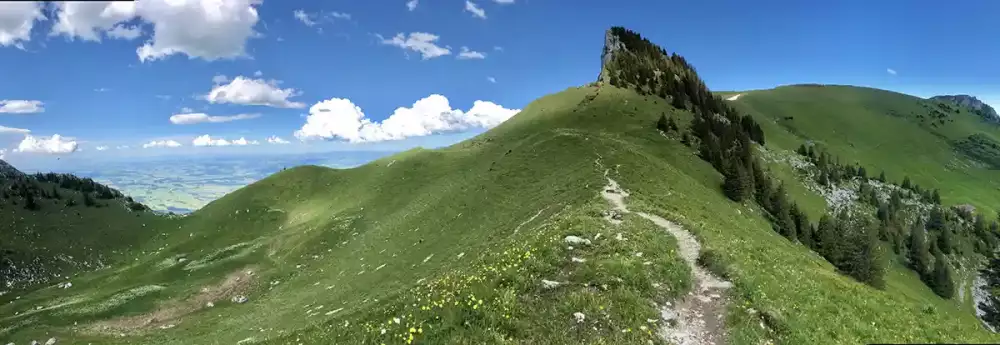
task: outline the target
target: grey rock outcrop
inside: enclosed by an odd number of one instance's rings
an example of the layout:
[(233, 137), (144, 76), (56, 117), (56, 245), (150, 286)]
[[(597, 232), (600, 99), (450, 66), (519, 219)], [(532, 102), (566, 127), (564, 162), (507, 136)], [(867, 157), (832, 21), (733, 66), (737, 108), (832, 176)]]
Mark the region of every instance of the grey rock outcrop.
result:
[(992, 107), (973, 96), (969, 95), (942, 95), (929, 98), (933, 100), (950, 102), (966, 108), (978, 114), (988, 121), (996, 123), (1000, 123), (1000, 115)]

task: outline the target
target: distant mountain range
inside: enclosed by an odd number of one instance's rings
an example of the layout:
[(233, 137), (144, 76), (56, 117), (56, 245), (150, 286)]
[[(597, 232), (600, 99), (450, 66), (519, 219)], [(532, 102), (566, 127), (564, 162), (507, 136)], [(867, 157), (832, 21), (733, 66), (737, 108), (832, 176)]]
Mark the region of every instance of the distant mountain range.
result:
[(943, 95), (939, 96), (935, 96), (930, 98), (932, 100), (951, 102), (965, 107), (978, 114), (986, 120), (995, 123), (1000, 123), (1000, 115), (992, 107), (973, 96), (969, 95)]

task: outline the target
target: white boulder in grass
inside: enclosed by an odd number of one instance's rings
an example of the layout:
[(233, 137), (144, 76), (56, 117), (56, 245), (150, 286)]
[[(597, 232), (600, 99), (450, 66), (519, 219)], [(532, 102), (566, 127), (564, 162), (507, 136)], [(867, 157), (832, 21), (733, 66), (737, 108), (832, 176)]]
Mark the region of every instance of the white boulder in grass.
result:
[(566, 243), (573, 244), (582, 244), (589, 245), (591, 244), (591, 240), (583, 238), (577, 236), (569, 235), (571, 236), (566, 236), (564, 240)]

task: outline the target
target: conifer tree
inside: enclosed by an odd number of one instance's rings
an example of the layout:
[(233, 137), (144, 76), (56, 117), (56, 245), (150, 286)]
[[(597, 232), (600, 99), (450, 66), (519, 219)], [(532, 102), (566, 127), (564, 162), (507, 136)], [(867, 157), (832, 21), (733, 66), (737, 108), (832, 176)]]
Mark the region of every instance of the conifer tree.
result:
[(726, 169), (725, 178), (723, 185), (725, 195), (732, 200), (738, 202), (742, 202), (753, 193), (753, 187), (751, 182), (751, 178), (744, 167), (738, 161), (733, 160), (728, 163), (729, 167)]
[(668, 117), (668, 129), (670, 129), (672, 131), (677, 131), (680, 129), (679, 128), (676, 122), (673, 117)]
[(815, 235), (816, 241), (815, 240), (818, 253), (829, 261), (832, 262), (839, 260), (840, 256), (839, 239), (839, 235), (837, 232), (837, 227), (836, 220), (829, 214), (824, 214), (819, 221)]
[(887, 205), (885, 203), (879, 202), (876, 214), (878, 219), (884, 224), (888, 224), (890, 220), (889, 210)]
[(33, 194), (29, 192), (24, 195), (25, 202), (24, 207), (24, 208), (30, 210), (35, 210), (39, 209), (39, 205), (37, 203)]
[(812, 229), (809, 223), (807, 214), (801, 210), (797, 204), (793, 203), (791, 213), (792, 218), (795, 225), (797, 237), (800, 242), (810, 248), (814, 247)]
[(886, 178), (885, 173), (886, 172), (882, 171), (879, 176), (877, 180), (881, 182), (884, 183), (886, 182)]
[(666, 114), (661, 114), (661, 116), (657, 122), (657, 129), (658, 129), (663, 132), (667, 132), (669, 131), (668, 118)]
[(839, 222), (843, 225), (841, 230), (846, 238), (844, 242), (848, 247), (844, 260), (837, 266), (840, 270), (859, 281), (880, 289), (885, 287), (884, 275), (885, 266), (882, 256), (882, 252), (873, 223), (869, 219), (853, 223), (845, 222)]
[(903, 182), (901, 186), (904, 189), (912, 189), (912, 187), (910, 179), (908, 176), (905, 176)]
[(83, 202), (84, 206), (90, 207), (95, 206), (96, 203), (92, 196), (88, 193), (87, 192), (83, 192)]
[(931, 209), (929, 214), (927, 223), (926, 225), (928, 229), (933, 230), (942, 230), (945, 226), (945, 218), (943, 210), (939, 207), (935, 207)]
[(785, 187), (782, 183), (773, 193), (769, 204), (769, 208), (766, 206), (774, 218), (775, 222), (775, 228), (785, 237), (793, 241), (797, 239), (795, 224), (791, 215), (791, 206), (788, 201)]
[(941, 197), (939, 192), (936, 188), (933, 192), (931, 201), (935, 204), (938, 205), (942, 204), (941, 203)]
[(938, 240), (938, 248), (945, 254), (950, 254), (952, 251), (954, 245), (954, 241), (952, 231), (949, 226), (945, 226), (941, 231), (937, 238)]
[(898, 211), (902, 208), (902, 199), (901, 194), (898, 190), (894, 190), (891, 194), (890, 192), (889, 208), (890, 214), (892, 214)]
[(928, 252), (926, 237), (923, 224), (922, 225), (919, 221), (914, 223), (911, 228), (909, 248), (908, 257), (911, 268), (919, 274), (923, 277), (926, 273), (930, 263), (930, 256)]
[(671, 105), (675, 108), (685, 110), (686, 108), (686, 101), (684, 97), (683, 98), (683, 93), (678, 93), (672, 96)]
[(57, 187), (53, 187), (51, 192), (50, 195), (53, 199), (61, 199), (61, 195), (58, 191), (58, 189)]
[(937, 255), (935, 255), (935, 262), (930, 284), (931, 289), (942, 298), (949, 299), (953, 297), (954, 293), (954, 283), (951, 270), (947, 262), (946, 256), (939, 251)]

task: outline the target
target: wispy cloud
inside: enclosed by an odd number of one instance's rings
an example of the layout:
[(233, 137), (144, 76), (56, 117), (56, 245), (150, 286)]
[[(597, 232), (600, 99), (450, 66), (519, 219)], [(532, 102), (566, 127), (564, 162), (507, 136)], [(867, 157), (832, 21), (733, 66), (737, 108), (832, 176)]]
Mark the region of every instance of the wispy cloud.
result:
[(406, 5), (409, 11), (413, 11), (418, 5), (418, 0), (411, 0), (407, 2)]
[(886, 71), (888, 74), (893, 75), (897, 75), (897, 71), (893, 69), (889, 68), (887, 68)]
[(408, 36), (400, 32), (389, 40), (380, 35), (376, 34), (382, 44), (394, 46), (407, 50), (415, 51), (421, 54), (421, 58), (425, 60), (445, 55), (451, 54), (451, 50), (446, 47), (441, 47), (436, 44), (440, 37), (433, 34), (421, 32), (411, 32)]
[(491, 76), (487, 77), (487, 80), (491, 83), (495, 83), (497, 82), (495, 78)]
[(204, 123), (221, 123), (242, 120), (253, 119), (261, 116), (258, 114), (242, 114), (227, 116), (214, 116), (203, 113), (185, 113), (183, 114), (178, 114), (172, 115), (169, 119), (172, 124), (182, 125), (186, 125)]
[(466, 0), (465, 4), (465, 8), (464, 10), (469, 12), (473, 14), (473, 16), (479, 18), (484, 19), (488, 18), (486, 16), (485, 10), (478, 6), (474, 3), (470, 1)]
[(487, 54), (480, 52), (471, 50), (464, 46), (462, 46), (458, 55), (457, 56), (458, 59), (485, 59)]

